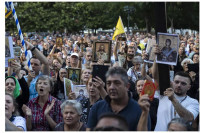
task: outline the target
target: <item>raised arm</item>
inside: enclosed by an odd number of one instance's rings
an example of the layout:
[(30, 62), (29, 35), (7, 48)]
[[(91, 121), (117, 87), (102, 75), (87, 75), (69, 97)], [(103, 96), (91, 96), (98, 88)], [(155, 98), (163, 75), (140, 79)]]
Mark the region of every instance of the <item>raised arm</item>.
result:
[(179, 116), (185, 119), (185, 120), (192, 121), (194, 120), (194, 118), (193, 114), (184, 107), (179, 102), (174, 96), (174, 90), (171, 88), (167, 88), (165, 92), (164, 93), (165, 96), (168, 96), (169, 99), (172, 103), (174, 107), (176, 112), (177, 112)]
[(148, 119), (150, 104), (148, 100), (149, 100), (149, 98), (147, 94), (140, 96), (140, 100), (139, 98), (138, 103), (139, 104), (142, 110), (142, 111), (137, 127), (137, 131), (148, 131)]
[(50, 70), (49, 69), (49, 64), (47, 58), (42, 54), (44, 53), (42, 53), (30, 43), (26, 41), (28, 51), (29, 50), (31, 50), (32, 54), (34, 54), (39, 61), (40, 59), (40, 61), (42, 64), (42, 73), (45, 75), (49, 75)]

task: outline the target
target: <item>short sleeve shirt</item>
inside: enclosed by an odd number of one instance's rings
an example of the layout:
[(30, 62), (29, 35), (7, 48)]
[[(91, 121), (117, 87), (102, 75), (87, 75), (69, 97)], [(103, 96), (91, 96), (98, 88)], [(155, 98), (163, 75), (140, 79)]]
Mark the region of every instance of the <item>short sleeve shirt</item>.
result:
[[(127, 106), (118, 113), (120, 115), (126, 119), (129, 125), (129, 130), (132, 131), (136, 131), (137, 129), (137, 125), (139, 121), (141, 113), (141, 110), (137, 102), (131, 98), (130, 97)], [(89, 128), (94, 128), (96, 125), (101, 115), (105, 113), (114, 113), (111, 108), (109, 100), (111, 98), (107, 97), (106, 100), (102, 100), (94, 104), (91, 109), (89, 115), (87, 126)], [(150, 131), (151, 126), (150, 117), (148, 117), (148, 128)]]
[(25, 131), (27, 131), (26, 124), (26, 119), (20, 116), (17, 116), (13, 118), (15, 119), (11, 122), (16, 126), (16, 127), (21, 128)]
[(54, 98), (55, 100), (55, 102), (53, 107), (49, 113), (50, 117), (58, 124), (58, 123), (62, 122), (62, 116), (60, 107), (61, 103), (61, 101), (60, 101), (55, 98), (51, 96), (50, 97), (49, 95), (48, 100), (45, 104), (43, 108), (42, 109), (38, 103), (38, 97), (34, 98), (30, 101), (29, 100), (28, 107), (31, 109), (32, 113), (32, 130), (35, 131), (50, 131), (54, 129), (50, 129), (50, 126), (44, 114), (44, 112), (48, 104), (51, 104), (51, 102)]

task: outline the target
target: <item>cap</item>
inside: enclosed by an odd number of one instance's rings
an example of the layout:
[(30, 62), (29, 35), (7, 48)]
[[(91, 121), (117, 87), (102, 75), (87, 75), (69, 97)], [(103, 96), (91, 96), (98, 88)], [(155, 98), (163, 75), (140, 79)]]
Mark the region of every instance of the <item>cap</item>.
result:
[(75, 56), (79, 57), (80, 56), (76, 53), (72, 53), (71, 55), (72, 56), (70, 57)]

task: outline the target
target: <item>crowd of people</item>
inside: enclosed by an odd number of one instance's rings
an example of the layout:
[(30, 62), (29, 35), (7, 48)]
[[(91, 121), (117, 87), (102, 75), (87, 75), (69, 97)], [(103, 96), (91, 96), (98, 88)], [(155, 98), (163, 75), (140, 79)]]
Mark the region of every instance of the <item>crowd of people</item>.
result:
[[(112, 35), (108, 33), (104, 33), (96, 35), (92, 34), (63, 34), (59, 33), (43, 35), (36, 33), (28, 37), (24, 37), (26, 47), (28, 51), (26, 56), (19, 37), (12, 36), (14, 47), (18, 46), (22, 48), (20, 57), (15, 57), (5, 71), (5, 127), (6, 131), (199, 131), (199, 34), (179, 34), (180, 41), (178, 51), (176, 51), (177, 61), (176, 65), (167, 65), (170, 70), (174, 72), (174, 76), (169, 88), (165, 88), (164, 94), (161, 95), (159, 89), (159, 79), (166, 78), (165, 75), (159, 77), (158, 65), (154, 58), (154, 63), (148, 63), (143, 61), (148, 57), (147, 47), (149, 38), (156, 40), (156, 35), (148, 33), (127, 34), (126, 40), (119, 40), (117, 36), (113, 42)], [(76, 96), (72, 89), (64, 84), (64, 79), (68, 79), (72, 84), (77, 85), (72, 78), (68, 77), (70, 68), (74, 68), (81, 69), (79, 85), (85, 85), (88, 96), (81, 99)], [(158, 84), (153, 100), (150, 100), (148, 94), (141, 95), (141, 92), (146, 80), (148, 80)], [(93, 65), (106, 65), (110, 67), (105, 76), (106, 81), (97, 76), (92, 77)], [(96, 52), (94, 46), (95, 42), (109, 42), (110, 46), (110, 50), (105, 51), (105, 47), (100, 45)], [(164, 50), (160, 48), (158, 44), (154, 44), (151, 52), (155, 55), (162, 55)], [(56, 45), (56, 37), (62, 37), (62, 45)], [(28, 66), (28, 61), (25, 56), (30, 57), (31, 71)], [(66, 98), (65, 89), (71, 90)], [(94, 56), (98, 56), (97, 61), (94, 61)], [(106, 62), (107, 58), (110, 58), (110, 62)], [(194, 64), (191, 68), (190, 64)]]

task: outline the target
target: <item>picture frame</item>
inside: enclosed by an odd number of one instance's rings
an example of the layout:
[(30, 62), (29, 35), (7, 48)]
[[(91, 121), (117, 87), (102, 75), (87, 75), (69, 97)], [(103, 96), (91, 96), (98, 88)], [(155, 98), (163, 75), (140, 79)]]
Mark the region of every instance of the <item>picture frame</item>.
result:
[(8, 67), (9, 61), (8, 60), (12, 58), (14, 58), (13, 42), (13, 41), (11, 36), (6, 36), (5, 39), (5, 67)]
[(174, 34), (162, 33), (158, 32), (157, 37), (158, 46), (161, 48), (161, 52), (158, 56), (157, 54), (156, 63), (172, 65), (176, 65), (177, 64), (178, 52), (179, 42), (179, 38), (178, 34)]
[(62, 47), (63, 43), (63, 41), (62, 37), (56, 37), (56, 46), (58, 47)]
[(73, 68), (69, 67), (68, 70), (68, 79), (70, 79), (75, 85), (79, 85), (80, 83), (80, 81), (81, 77), (80, 79), (81, 75), (81, 69), (79, 68)]
[(75, 85), (74, 84), (72, 92), (73, 91), (75, 93), (76, 97), (76, 100), (79, 101), (80, 101), (85, 98), (89, 98), (89, 95), (86, 88), (86, 85)]
[(64, 93), (65, 99), (69, 99), (69, 94), (73, 89), (73, 85), (72, 81), (67, 78), (64, 78)]
[(92, 61), (94, 62), (98, 62), (99, 59), (103, 59), (104, 61), (104, 63), (110, 63), (111, 59), (111, 41), (96, 41), (95, 43), (94, 41), (93, 52), (93, 56)]
[(21, 55), (21, 47), (13, 47), (14, 53), (15, 58), (16, 57), (20, 57)]
[(146, 50), (147, 55), (148, 53), (148, 59), (144, 60), (144, 62), (151, 63), (153, 63), (155, 58), (155, 54), (153, 52), (153, 45), (156, 44), (156, 40), (152, 39), (148, 39), (148, 43), (146, 44), (148, 44)]

